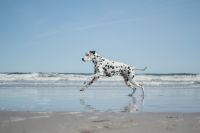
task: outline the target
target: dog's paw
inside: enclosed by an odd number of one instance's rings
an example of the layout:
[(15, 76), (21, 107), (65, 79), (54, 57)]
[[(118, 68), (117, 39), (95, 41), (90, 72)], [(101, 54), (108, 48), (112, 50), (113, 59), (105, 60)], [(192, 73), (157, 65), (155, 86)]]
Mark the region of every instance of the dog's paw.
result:
[(82, 88), (81, 87), (80, 91), (84, 91), (86, 89)]
[(129, 97), (132, 97), (134, 95), (132, 94), (128, 94)]

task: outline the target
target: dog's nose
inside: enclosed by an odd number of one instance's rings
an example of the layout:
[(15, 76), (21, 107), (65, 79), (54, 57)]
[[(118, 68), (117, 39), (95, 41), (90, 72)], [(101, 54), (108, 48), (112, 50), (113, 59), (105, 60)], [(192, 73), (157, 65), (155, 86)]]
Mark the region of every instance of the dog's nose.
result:
[(82, 60), (83, 61), (85, 61), (83, 57)]

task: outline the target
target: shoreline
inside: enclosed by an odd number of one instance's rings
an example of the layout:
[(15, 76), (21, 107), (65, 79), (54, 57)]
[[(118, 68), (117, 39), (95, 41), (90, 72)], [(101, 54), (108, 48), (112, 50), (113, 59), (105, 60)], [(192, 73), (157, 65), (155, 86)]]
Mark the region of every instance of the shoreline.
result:
[(70, 88), (59, 87), (53, 88), (43, 87), (36, 87), (28, 88), (24, 87), (20, 88), (9, 88), (0, 87), (0, 111), (24, 111), (55, 112), (63, 111), (66, 112), (89, 112), (93, 111), (108, 112), (200, 112), (200, 88), (171, 88), (169, 87), (165, 89), (161, 88), (145, 88), (145, 95), (143, 99), (141, 96), (141, 91), (139, 88), (136, 92), (131, 98), (127, 95), (132, 91), (128, 88), (122, 87), (103, 88), (99, 88), (92, 86), (83, 92), (79, 92), (79, 88)]
[(195, 133), (200, 133), (200, 112), (194, 113), (163, 112), (158, 113), (152, 112), (141, 112), (137, 113), (117, 112), (30, 112), (0, 111), (0, 133), (30, 133), (34, 132), (41, 133), (49, 132), (47, 133), (60, 133), (64, 132), (83, 133), (130, 133), (137, 132), (144, 133), (148, 132), (161, 133), (175, 132), (176, 133), (186, 133), (190, 132)]

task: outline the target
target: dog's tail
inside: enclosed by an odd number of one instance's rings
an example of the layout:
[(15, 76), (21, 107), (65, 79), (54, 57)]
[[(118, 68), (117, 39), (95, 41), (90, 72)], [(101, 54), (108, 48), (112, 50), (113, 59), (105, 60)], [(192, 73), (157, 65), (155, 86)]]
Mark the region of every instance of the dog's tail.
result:
[(147, 66), (143, 68), (132, 68), (137, 71), (137, 70), (141, 71), (145, 71), (147, 68)]

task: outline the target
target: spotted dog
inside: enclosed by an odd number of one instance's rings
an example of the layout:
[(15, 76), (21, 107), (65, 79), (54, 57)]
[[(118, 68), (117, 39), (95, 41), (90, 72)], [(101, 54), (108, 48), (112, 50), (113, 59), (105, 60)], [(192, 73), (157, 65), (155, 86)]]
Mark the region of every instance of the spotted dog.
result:
[(136, 70), (145, 71), (147, 67), (146, 67), (142, 69), (138, 68), (135, 68), (126, 64), (118, 62), (107, 60), (109, 59), (104, 58), (96, 53), (95, 51), (89, 51), (89, 52), (85, 54), (85, 55), (82, 59), (82, 61), (86, 62), (87, 61), (92, 61), (94, 64), (94, 75), (92, 75), (92, 78), (88, 81), (84, 82), (84, 84), (80, 91), (83, 91), (98, 79), (101, 77), (111, 77), (117, 75), (118, 75), (122, 76), (124, 80), (126, 85), (131, 88), (132, 88), (133, 92), (128, 96), (132, 96), (135, 92), (136, 88), (140, 88), (142, 89), (143, 97), (144, 95), (144, 89), (142, 85), (137, 83), (134, 79)]

